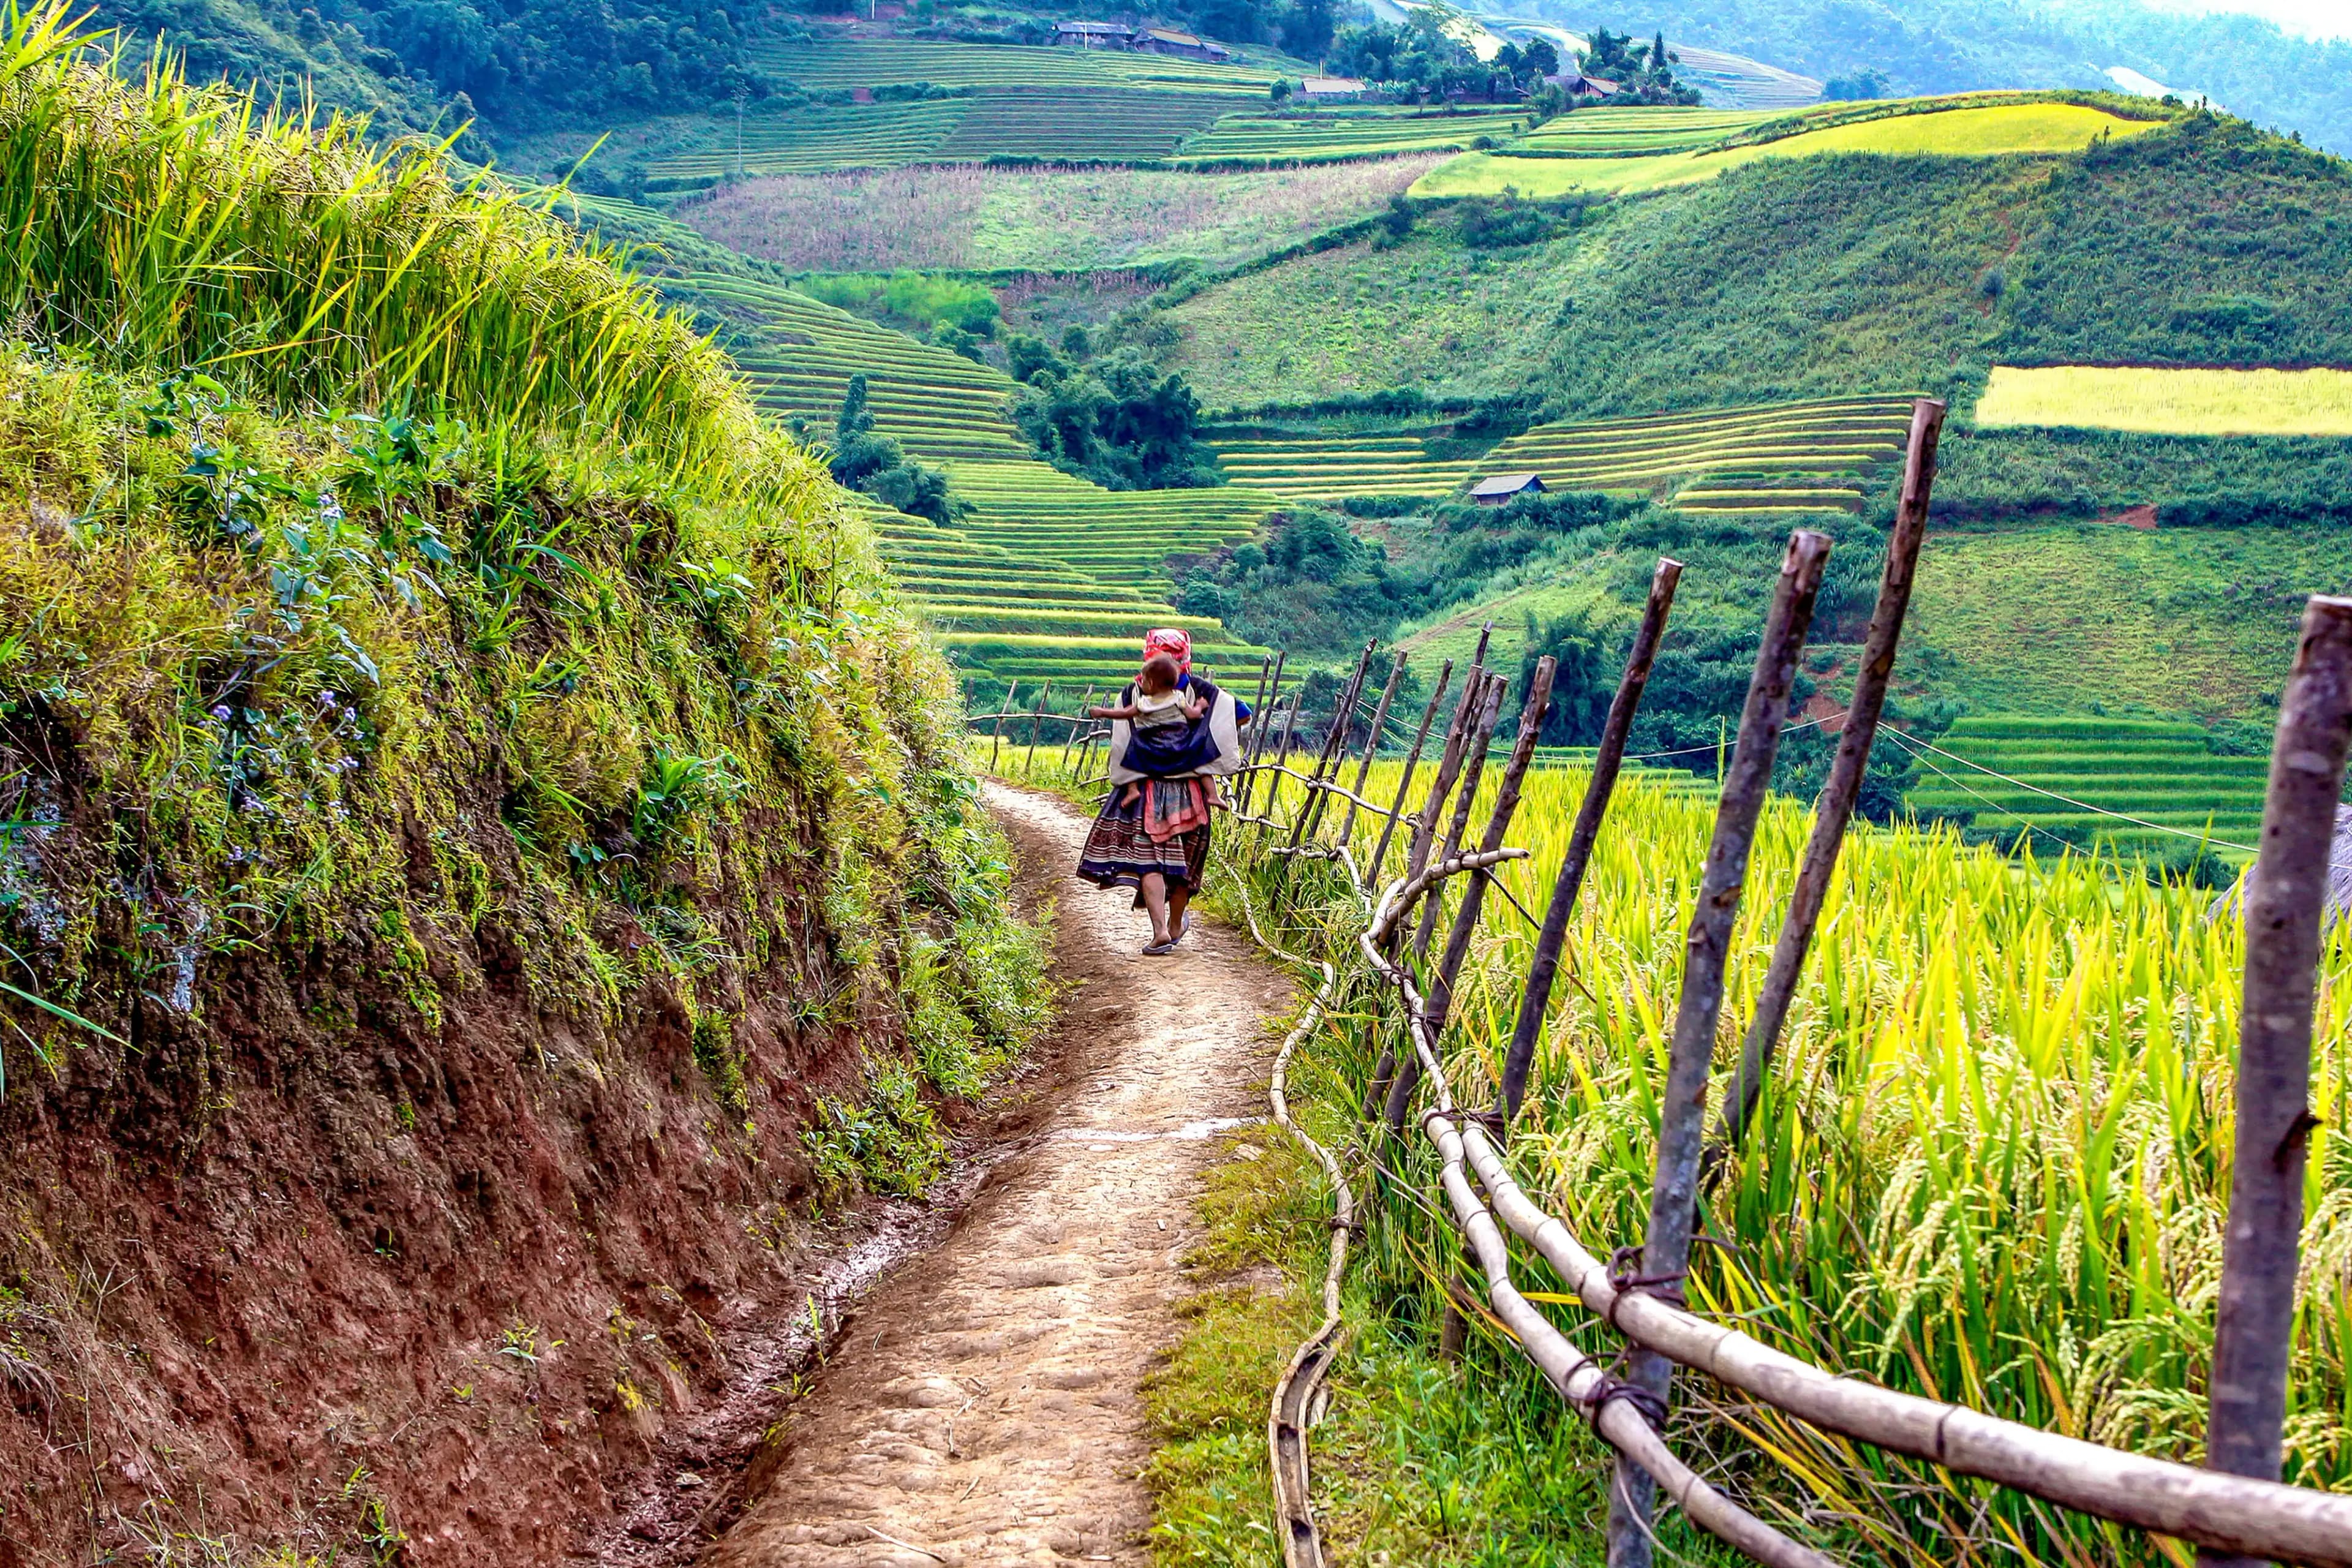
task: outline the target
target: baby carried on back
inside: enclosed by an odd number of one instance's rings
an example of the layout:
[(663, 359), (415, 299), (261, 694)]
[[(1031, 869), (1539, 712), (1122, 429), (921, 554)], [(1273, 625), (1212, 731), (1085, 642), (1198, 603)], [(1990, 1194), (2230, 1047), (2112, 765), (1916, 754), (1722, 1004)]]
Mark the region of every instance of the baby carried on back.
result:
[(1249, 715), (1234, 699), (1189, 670), (1189, 638), (1178, 631), (1155, 631), (1146, 642), (1147, 659), (1118, 705), (1090, 708), (1090, 717), (1113, 720), (1110, 779), (1120, 791), (1117, 805), (1129, 808), (1140, 802), (1153, 837), (1181, 829), (1191, 821), (1205, 821), (1209, 808), (1221, 803), (1214, 778), (1239, 763), (1236, 729)]

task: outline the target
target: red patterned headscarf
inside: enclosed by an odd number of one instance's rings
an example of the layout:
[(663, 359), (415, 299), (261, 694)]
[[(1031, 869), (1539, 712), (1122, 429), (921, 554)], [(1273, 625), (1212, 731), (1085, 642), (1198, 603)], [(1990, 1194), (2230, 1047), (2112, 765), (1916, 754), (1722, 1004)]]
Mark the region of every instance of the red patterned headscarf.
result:
[(1189, 671), (1191, 661), (1190, 635), (1182, 629), (1162, 628), (1147, 631), (1143, 644), (1143, 656), (1146, 660), (1162, 654), (1171, 658), (1177, 665), (1180, 677)]

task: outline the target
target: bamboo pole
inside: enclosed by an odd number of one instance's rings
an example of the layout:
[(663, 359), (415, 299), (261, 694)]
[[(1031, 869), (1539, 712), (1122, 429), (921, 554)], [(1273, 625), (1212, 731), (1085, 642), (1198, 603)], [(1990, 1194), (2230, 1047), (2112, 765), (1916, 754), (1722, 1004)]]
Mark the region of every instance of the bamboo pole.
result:
[(1682, 563), (1663, 557), (1654, 572), (1645, 612), (1605, 722), (1593, 770), (1552, 889), (1527, 980), (1513, 1037), (1507, 1049), (1501, 1082), (1502, 1112), (1507, 1121), (1517, 1113), (1548, 1005), (1567, 928), (1618, 778), (1628, 737), (1662, 638), (1682, 569)]
[[(1460, 850), (1481, 780), (1494, 730), (1499, 720), (1500, 707), (1508, 684), (1503, 677), (1489, 672), (1486, 678), (1486, 692), (1479, 710), (1479, 716), (1465, 753), (1460, 782), (1454, 795), (1454, 806), (1444, 843), (1442, 858), (1450, 858)], [(1429, 946), (1444, 903), (1443, 889), (1433, 889), (1423, 903), (1413, 942), (1416, 961), (1425, 963)]]
[(1318, 788), (1307, 831), (1310, 837), (1317, 835), (1328, 810), (1328, 796), (1345, 763), (1347, 748), (1356, 713), (1361, 703), (1378, 639), (1368, 639), (1346, 697), (1335, 717), (1327, 766), (1318, 767), (1318, 773), (1322, 782)]
[[(1362, 796), (1393, 697), (1406, 668), (1407, 655), (1401, 649), (1395, 653), (1391, 671), (1376, 707), (1353, 788), (1355, 796)], [(1357, 817), (1360, 801), (1352, 799), (1337, 839), (1341, 846), (1348, 845), (1351, 840), (1353, 824)]]
[(1370, 887), (1378, 888), (1381, 871), (1433, 720), (1449, 685), (1454, 664), (1450, 658), (1442, 662), (1439, 677), (1427, 701), (1419, 724), (1365, 879)]
[(1941, 401), (1916, 401), (1897, 519), (1890, 537), (1876, 605), (1832, 768), (1816, 805), (1811, 837), (1723, 1110), (1712, 1164), (1738, 1149), (1760, 1095), (1791, 1004), (1866, 772), (1897, 651), (1927, 520), (1939, 434), (1946, 409)]
[[(1498, 849), (1518, 806), (1524, 777), (1531, 763), (1549, 707), (1557, 663), (1549, 655), (1538, 658), (1522, 713), (1518, 733), (1505, 769), (1500, 788), (1479, 846), (1482, 852)], [(1448, 1017), (1454, 987), (1477, 922), (1490, 873), (1481, 870), (1472, 875), (1455, 915), (1436, 975), (1428, 989), (1424, 1005), (1433, 1038), (1441, 1035)]]
[[(1790, 537), (1743, 712), (1738, 748), (1728, 769), (1686, 942), (1686, 959), (1661, 1107), (1656, 1163), (1641, 1273), (1653, 1280), (1678, 1280), (1685, 1270), (1696, 1216), (1696, 1187), (1707, 1089), (1731, 936), (1758, 820), (1766, 798), (1793, 682), (1831, 542), (1825, 535), (1800, 529)], [(1650, 1568), (1652, 1479), (1622, 1459), (1611, 1495), (1608, 1552), (1611, 1568)], [(1653, 1352), (1634, 1356), (1627, 1378), (1663, 1402), (1670, 1391), (1671, 1363)]]
[(1637, 1290), (1620, 1290), (1610, 1281), (1608, 1267), (1517, 1185), (1500, 1152), (1474, 1121), (1459, 1129), (1473, 1170), (1506, 1225), (1528, 1243), (1585, 1306), (1633, 1342), (1825, 1431), (1930, 1462), (1954, 1473), (1986, 1479), (2090, 1515), (2182, 1540), (2328, 1568), (2352, 1568), (2352, 1497), (2242, 1478), (2118, 1450), (1833, 1373)]
[[(2279, 1479), (2291, 1353), (2308, 1136), (2318, 1121), (2308, 1107), (2315, 991), (2337, 805), (2352, 740), (2352, 598), (2315, 595), (2308, 602), (2276, 729), (2259, 855), (2247, 875), (2243, 906), (2247, 943), (2236, 1089), (2231, 1182), (2210, 1386), (2207, 1466), (2217, 1471), (2269, 1481)], [(2259, 1558), (2210, 1552), (2200, 1557), (2210, 1568), (2252, 1564)]]

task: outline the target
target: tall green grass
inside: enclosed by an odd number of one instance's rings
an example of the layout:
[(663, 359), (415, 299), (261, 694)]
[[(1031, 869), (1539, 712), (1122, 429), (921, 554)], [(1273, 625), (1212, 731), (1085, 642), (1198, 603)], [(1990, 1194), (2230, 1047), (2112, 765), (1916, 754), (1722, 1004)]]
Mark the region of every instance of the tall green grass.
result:
[[(1699, 1249), (1689, 1290), (1694, 1306), (1817, 1363), (2082, 1438), (2191, 1462), (2200, 1458), (2229, 1167), (2242, 936), (2233, 921), (2206, 919), (2207, 892), (2153, 882), (2085, 858), (2013, 861), (1937, 830), (1858, 833), (1848, 845), (1759, 1123), (1705, 1207), (1706, 1229), (1726, 1245)], [(1597, 1250), (1640, 1239), (1646, 1209), (1665, 1040), (1714, 802), (1635, 779), (1622, 788), (1586, 880), (1525, 1114), (1509, 1141), (1519, 1179)], [(1738, 1400), (1685, 1405), (1675, 1437), (1782, 1517), (1883, 1562), (2188, 1563), (2188, 1552), (1832, 1439)], [(2313, 1101), (2325, 1125), (2311, 1162), (2284, 1470), (2291, 1482), (2352, 1488), (2352, 1139), (2340, 1130), (2352, 1078), (2352, 927), (2337, 927), (2324, 958)], [(1391, 1321), (1433, 1325), (1440, 1281), (1462, 1266), (1425, 1154), (1402, 1150), (1402, 1190), (1375, 1211), (1360, 1268)], [(1508, 900), (1492, 900), (1445, 1045), (1457, 1100), (1489, 1102), (1534, 934)], [(1733, 948), (1723, 1053), (1735, 1055), (1810, 826), (1800, 803), (1777, 799), (1765, 813)], [(1520, 905), (1538, 914), (1586, 780), (1563, 769), (1530, 777), (1512, 838), (1534, 851), (1500, 878)], [(1311, 1047), (1323, 1112), (1345, 1123), (1393, 1026), (1385, 998), (1365, 994)], [(1270, 858), (1247, 868), (1292, 944), (1346, 942), (1362, 917), (1320, 870), (1295, 873)], [(1596, 1352), (1612, 1340), (1579, 1310), (1559, 1319)], [(1374, 768), (1370, 797), (1389, 799), (1396, 764)], [(1546, 1400), (1497, 1377), (1492, 1398)], [(1549, 1284), (1541, 1261), (1522, 1257), (1523, 1284)], [(1379, 823), (1359, 817), (1356, 849), (1369, 853)]]
[(737, 450), (754, 423), (727, 360), (603, 252), (488, 176), (458, 177), (436, 146), (406, 139), (371, 145), (359, 121), (269, 106), (225, 88), (193, 85), (163, 65), (128, 83), (59, 2), (0, 15), (0, 316), (39, 336), (93, 345), (122, 366), (192, 367), (280, 405), (408, 403), (421, 411), (531, 430), (570, 426), (593, 428), (680, 468)]

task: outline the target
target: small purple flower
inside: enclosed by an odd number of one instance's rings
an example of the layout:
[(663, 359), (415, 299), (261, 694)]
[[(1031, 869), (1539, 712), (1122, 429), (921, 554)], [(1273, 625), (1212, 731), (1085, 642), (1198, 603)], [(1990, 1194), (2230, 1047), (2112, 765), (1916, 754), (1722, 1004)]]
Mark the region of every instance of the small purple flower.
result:
[(212, 716), (218, 721), (228, 721), (230, 717), (230, 710), (226, 705), (215, 705), (210, 710)]

